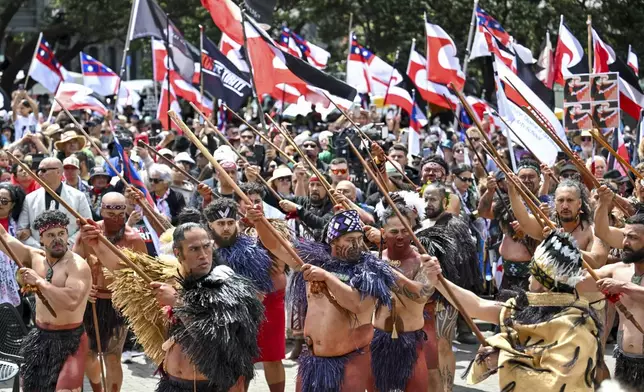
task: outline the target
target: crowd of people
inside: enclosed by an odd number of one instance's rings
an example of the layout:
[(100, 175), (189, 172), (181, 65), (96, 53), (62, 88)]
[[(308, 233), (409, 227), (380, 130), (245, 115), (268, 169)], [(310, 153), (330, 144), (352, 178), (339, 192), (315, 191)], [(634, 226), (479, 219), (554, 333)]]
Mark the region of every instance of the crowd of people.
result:
[[(383, 116), (385, 132), (374, 132), (382, 118), (375, 111), (354, 110), (348, 114), (364, 131), (359, 131), (340, 113), (323, 123), (317, 113), (265, 129), (255, 117), (239, 122), (232, 116), (221, 131), (195, 117), (183, 130), (164, 130), (157, 119), (141, 118), (132, 112), (102, 117), (83, 111), (73, 121), (62, 112), (50, 123), (39, 120), (37, 103), (22, 90), (13, 92), (12, 112), (4, 117), (0, 155), (0, 301), (15, 306), (30, 329), (22, 348), (21, 382), (24, 392), (80, 391), (87, 376), (93, 391), (121, 391), (123, 352), (135, 339), (160, 372), (159, 391), (247, 391), (257, 363), (261, 362), (270, 392), (285, 391), (286, 336), (295, 343), (289, 358), (298, 360), (297, 391), (452, 391), (457, 374), (452, 341), (481, 346), (468, 371), (468, 381), (475, 384), (498, 372), (500, 391), (593, 391), (612, 375), (626, 391), (644, 391), (644, 286), (644, 215), (639, 211), (644, 202), (644, 165), (635, 165), (636, 174), (608, 166), (608, 153), (585, 131), (568, 137), (577, 157), (563, 156), (551, 167), (517, 144), (510, 150), (506, 134), (486, 121), (461, 133), (437, 124), (422, 131), (422, 156), (409, 154), (398, 117)], [(616, 367), (610, 370), (603, 361), (607, 342), (615, 343)], [(493, 334), (481, 335), (471, 318), (497, 325)], [(366, 165), (352, 151), (346, 138), (359, 148)], [(27, 301), (35, 295), (35, 314)], [(631, 153), (641, 152), (630, 140)]]

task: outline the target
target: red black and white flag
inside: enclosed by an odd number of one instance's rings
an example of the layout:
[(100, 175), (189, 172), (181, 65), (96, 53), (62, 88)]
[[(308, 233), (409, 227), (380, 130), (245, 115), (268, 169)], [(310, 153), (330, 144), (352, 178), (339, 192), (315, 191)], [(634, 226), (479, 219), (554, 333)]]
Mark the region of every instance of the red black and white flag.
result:
[(637, 55), (632, 51), (631, 45), (629, 45), (629, 48), (627, 56), (627, 65), (632, 69), (636, 76), (640, 75), (639, 74), (639, 64)]
[(554, 82), (564, 87), (564, 79), (575, 74), (589, 73), (588, 62), (583, 47), (564, 22), (562, 14), (559, 28), (558, 39), (555, 53), (554, 68)]
[(549, 30), (548, 32), (547, 30), (545, 39), (538, 59), (536, 65), (537, 70), (538, 70), (536, 74), (538, 79), (548, 88), (552, 89), (554, 80), (554, 51), (551, 43)]
[(461, 91), (465, 83), (465, 76), (462, 71), (460, 63), (457, 54), (456, 46), (450, 36), (439, 26), (435, 24), (429, 23), (425, 16), (426, 37), (427, 47), (426, 51), (427, 55), (427, 73), (429, 81), (442, 84), (447, 85), (451, 82)]

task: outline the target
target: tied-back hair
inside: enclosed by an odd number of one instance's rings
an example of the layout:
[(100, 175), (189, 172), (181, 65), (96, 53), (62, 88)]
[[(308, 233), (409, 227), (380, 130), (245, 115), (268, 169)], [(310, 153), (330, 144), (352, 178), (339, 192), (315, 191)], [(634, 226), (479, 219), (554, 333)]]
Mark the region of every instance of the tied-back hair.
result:
[(217, 198), (206, 207), (203, 212), (208, 222), (213, 222), (222, 218), (216, 212), (229, 208), (232, 210), (237, 211), (239, 207), (238, 203), (231, 199), (227, 198)]
[(626, 224), (635, 225), (644, 225), (644, 212), (639, 212), (626, 219)]
[[(263, 200), (266, 195), (266, 191), (263, 185), (259, 183), (255, 182), (246, 182), (239, 185), (239, 186), (243, 193), (247, 195), (251, 195), (255, 194), (259, 195)], [(241, 200), (240, 196), (236, 192), (233, 195), (235, 201), (239, 203)]]
[(18, 220), (23, 206), (26, 195), (23, 189), (19, 186), (8, 183), (0, 183), (0, 189), (4, 189), (8, 191), (11, 199), (14, 204), (10, 214), (11, 218), (16, 221)]
[[(576, 189), (578, 196), (581, 200), (581, 207), (579, 213), (580, 220), (589, 224), (593, 222), (593, 215), (590, 207), (589, 200), (589, 196), (587, 188), (582, 184), (578, 181), (573, 179), (567, 178), (569, 179), (563, 179), (558, 185), (555, 191), (556, 195), (556, 190), (567, 187)], [(556, 208), (553, 208), (552, 211), (553, 216), (550, 217), (558, 222), (559, 222), (559, 218), (556, 211)]]
[(208, 232), (203, 225), (199, 223), (192, 222), (188, 222), (179, 225), (175, 229), (173, 233), (173, 241), (172, 248), (181, 250), (181, 244), (185, 239), (186, 232), (196, 229), (202, 229)]
[(198, 209), (189, 207), (184, 209), (178, 214), (177, 218), (178, 226), (186, 223), (195, 223), (199, 224), (203, 222), (204, 218), (203, 213)]

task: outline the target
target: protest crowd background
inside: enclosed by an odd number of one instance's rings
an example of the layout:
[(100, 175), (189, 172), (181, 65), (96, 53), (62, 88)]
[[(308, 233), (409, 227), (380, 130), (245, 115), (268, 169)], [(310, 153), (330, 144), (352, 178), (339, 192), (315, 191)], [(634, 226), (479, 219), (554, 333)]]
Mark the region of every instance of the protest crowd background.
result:
[[(641, 391), (644, 384), (644, 336), (620, 306), (626, 305), (634, 319), (644, 324), (641, 289), (644, 212), (644, 93), (640, 83), (638, 53), (644, 53), (643, 8), (608, 3), (579, 7), (557, 1), (538, 6), (526, 1), (495, 2), (338, 2), (245, 1), (242, 8), (228, 0), (175, 1), (119, 0), (105, 6), (96, 1), (54, 0), (47, 2), (14, 1), (0, 7), (0, 222), (9, 236), (30, 247), (45, 249), (38, 218), (47, 210), (59, 210), (69, 217), (67, 245), (85, 258), (91, 257), (83, 238), (84, 223), (45, 190), (41, 180), (84, 219), (102, 223), (106, 236), (115, 244), (133, 233), (146, 246), (136, 250), (153, 257), (172, 255), (173, 231), (189, 220), (213, 224), (210, 208), (222, 215), (228, 202), (240, 208), (237, 231), (251, 233), (255, 224), (241, 190), (299, 250), (298, 241), (330, 242), (342, 210), (354, 211), (368, 250), (397, 268), (389, 238), (400, 238), (413, 253), (436, 256), (446, 280), (491, 302), (511, 299), (504, 290), (530, 291), (535, 261), (558, 232), (570, 237), (580, 275), (582, 260), (599, 273), (598, 289), (608, 297), (577, 296), (572, 309), (601, 307), (584, 315), (597, 320), (597, 355), (591, 355), (592, 375), (565, 382), (595, 391), (610, 374), (627, 390)], [(448, 304), (450, 295), (426, 297), (424, 340), (435, 342), (438, 365), (428, 367), (429, 390), (452, 390), (454, 383), (452, 340), (475, 347), (479, 335), (457, 311), (472, 305), (459, 291), (463, 304)], [(282, 265), (283, 289), (257, 291), (282, 295), (263, 299), (266, 309), (277, 306), (284, 314), (279, 341), (287, 337), (293, 360), (309, 349), (303, 318), (307, 314), (288, 296), (298, 271)], [(0, 303), (9, 304), (0, 315), (15, 314), (27, 329), (39, 328), (34, 296), (20, 289), (18, 268), (9, 252), (0, 252)], [(150, 355), (130, 325), (116, 344), (105, 341), (108, 374), (138, 351)], [(284, 391), (283, 346), (275, 358), (262, 360), (270, 391)], [(110, 212), (116, 192), (124, 196), (123, 235), (109, 237)], [(390, 235), (388, 223), (394, 215), (390, 200), (411, 216), (409, 225)], [(520, 383), (531, 377), (512, 373), (489, 364), (489, 373)], [(23, 18), (37, 8), (42, 20), (31, 30), (20, 31)], [(616, 343), (617, 368), (605, 367), (602, 351)], [(486, 336), (498, 336), (512, 326), (498, 322), (486, 324)], [(445, 331), (427, 329), (427, 319), (447, 317)], [(124, 43), (123, 53), (95, 48), (114, 39)], [(560, 377), (549, 373), (542, 390), (561, 386)], [(98, 372), (85, 371), (94, 391), (101, 390)], [(527, 341), (505, 351), (534, 354)], [(273, 258), (279, 258), (257, 228), (255, 235)], [(565, 354), (570, 369), (577, 368), (578, 351)], [(504, 345), (490, 338), (487, 343), (503, 353)], [(0, 361), (12, 362), (1, 344)], [(431, 231), (444, 225), (447, 238)], [(224, 248), (213, 228), (216, 247)], [(621, 341), (640, 342), (625, 348)], [(235, 262), (224, 260), (237, 273)]]

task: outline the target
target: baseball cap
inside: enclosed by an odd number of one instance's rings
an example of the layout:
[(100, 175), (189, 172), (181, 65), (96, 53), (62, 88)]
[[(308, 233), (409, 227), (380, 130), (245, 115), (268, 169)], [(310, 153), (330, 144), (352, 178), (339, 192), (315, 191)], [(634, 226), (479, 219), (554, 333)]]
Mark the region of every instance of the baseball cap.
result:
[(65, 158), (63, 162), (63, 167), (72, 166), (79, 170), (80, 166), (80, 163), (78, 159), (74, 156), (70, 156), (66, 158)]
[(195, 164), (195, 162), (190, 156), (187, 152), (180, 152), (175, 156), (174, 160), (176, 163), (183, 162), (187, 162), (193, 165)]

